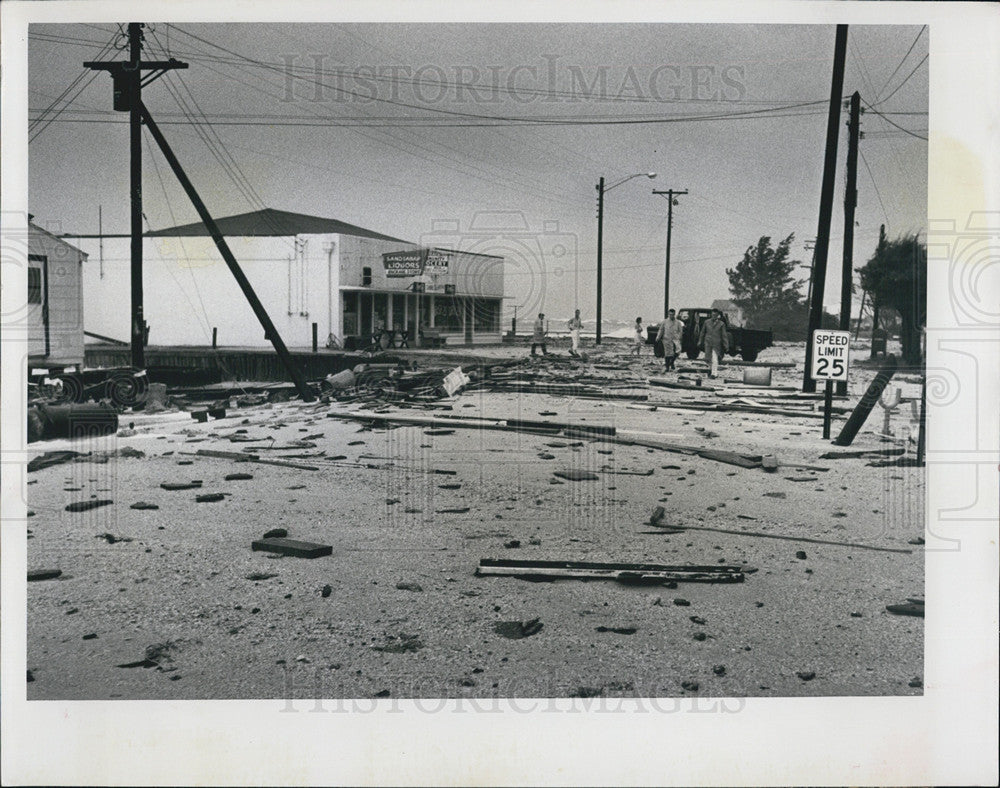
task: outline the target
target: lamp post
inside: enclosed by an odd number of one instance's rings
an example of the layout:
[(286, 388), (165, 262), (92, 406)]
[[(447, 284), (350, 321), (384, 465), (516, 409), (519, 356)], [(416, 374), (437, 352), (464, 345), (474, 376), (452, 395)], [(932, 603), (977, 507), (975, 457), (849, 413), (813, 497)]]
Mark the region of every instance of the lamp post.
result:
[(634, 178), (644, 176), (652, 179), (656, 177), (656, 172), (635, 173), (605, 188), (605, 178), (601, 177), (596, 187), (598, 194), (598, 224), (597, 247), (597, 286), (596, 309), (596, 344), (600, 346), (602, 333), (602, 272), (603, 232), (603, 210), (605, 193), (617, 187)]

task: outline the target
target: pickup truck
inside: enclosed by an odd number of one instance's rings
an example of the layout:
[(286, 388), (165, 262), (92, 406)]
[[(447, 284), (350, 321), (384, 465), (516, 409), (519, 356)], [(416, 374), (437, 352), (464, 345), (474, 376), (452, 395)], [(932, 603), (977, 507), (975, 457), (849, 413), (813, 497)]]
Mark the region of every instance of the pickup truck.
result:
[[(760, 351), (773, 345), (773, 335), (771, 331), (758, 330), (739, 327), (730, 327), (724, 313), (722, 318), (727, 324), (729, 336), (728, 351), (730, 355), (739, 355), (744, 360), (750, 362), (755, 361)], [(698, 344), (698, 340), (702, 323), (711, 315), (712, 310), (708, 308), (693, 309), (692, 308), (678, 310), (677, 317), (685, 325), (682, 332), (681, 349), (691, 359), (698, 358), (702, 351)], [(647, 344), (654, 344), (658, 329), (658, 325), (648, 327)], [(657, 347), (657, 355), (662, 356), (662, 350)]]

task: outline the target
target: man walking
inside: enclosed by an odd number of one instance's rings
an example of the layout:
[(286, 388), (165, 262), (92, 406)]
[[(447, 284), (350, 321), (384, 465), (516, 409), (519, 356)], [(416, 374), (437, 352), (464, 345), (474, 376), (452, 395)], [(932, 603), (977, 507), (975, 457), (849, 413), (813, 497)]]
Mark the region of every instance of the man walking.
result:
[(569, 320), (568, 325), (570, 332), (572, 343), (570, 351), (570, 356), (579, 357), (579, 352), (580, 335), (582, 328), (582, 321), (580, 317), (580, 310), (576, 308), (574, 317)]
[(676, 317), (676, 310), (670, 309), (666, 318), (660, 323), (656, 341), (662, 343), (665, 363), (665, 370), (670, 371), (674, 369), (675, 360), (680, 351), (683, 325)]
[(539, 344), (542, 349), (542, 354), (547, 355), (546, 337), (544, 313), (539, 313), (538, 317), (533, 325), (533, 332), (531, 348), (531, 356), (536, 356), (536, 348)]
[(723, 355), (728, 349), (729, 342), (728, 337), (728, 328), (720, 310), (713, 308), (711, 317), (703, 323), (699, 336), (699, 344), (705, 351), (710, 364), (710, 378), (716, 378), (718, 374), (718, 366)]

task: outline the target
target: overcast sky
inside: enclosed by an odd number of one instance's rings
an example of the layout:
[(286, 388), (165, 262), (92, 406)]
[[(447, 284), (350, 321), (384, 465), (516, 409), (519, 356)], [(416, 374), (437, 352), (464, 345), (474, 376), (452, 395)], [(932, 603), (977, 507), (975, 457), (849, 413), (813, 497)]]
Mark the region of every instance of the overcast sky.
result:
[[(144, 88), (144, 100), (216, 217), (269, 207), (329, 217), (416, 242), (461, 246), (508, 257), (510, 304), (562, 318), (579, 305), (585, 318), (594, 318), (597, 233), (595, 186), (602, 175), (610, 187), (633, 173), (656, 171), (657, 179), (634, 178), (606, 194), (604, 236), (604, 318), (657, 320), (662, 313), (667, 202), (651, 190), (688, 190), (673, 209), (671, 305), (698, 307), (729, 296), (726, 272), (762, 234), (777, 239), (795, 233), (794, 256), (809, 263), (804, 243), (816, 235), (835, 32), (833, 25), (400, 24), (154, 25), (146, 31), (146, 57), (177, 57), (191, 65)], [(84, 59), (124, 59), (123, 38), (114, 24), (33, 25), (30, 32), (30, 209), (43, 226), (67, 232), (96, 233), (100, 204), (106, 233), (129, 230), (127, 115), (111, 112), (111, 78), (82, 69)], [(925, 230), (927, 191), (928, 31), (918, 26), (851, 26), (843, 95), (856, 91), (877, 110), (863, 114), (855, 252), (856, 267), (868, 260), (883, 222), (890, 236)], [(152, 229), (193, 221), (198, 217), (147, 134), (144, 155), (144, 210)], [(847, 111), (842, 116), (826, 305), (839, 312)], [(202, 138), (189, 121), (202, 113), (213, 123)], [(117, 307), (87, 304), (87, 313)]]

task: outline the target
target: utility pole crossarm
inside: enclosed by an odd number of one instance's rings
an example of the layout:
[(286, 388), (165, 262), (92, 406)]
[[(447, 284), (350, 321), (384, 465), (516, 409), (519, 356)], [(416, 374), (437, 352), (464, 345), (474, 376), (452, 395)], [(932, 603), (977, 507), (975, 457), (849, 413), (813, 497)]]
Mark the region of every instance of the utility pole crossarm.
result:
[(144, 350), (147, 338), (144, 313), (143, 276), (141, 135), (142, 88), (170, 70), (188, 68), (188, 64), (175, 59), (151, 61), (142, 61), (142, 23), (128, 23), (129, 60), (116, 62), (88, 61), (83, 64), (87, 69), (109, 72), (113, 80), (113, 109), (130, 114), (130, 168), (131, 238), (130, 261), (131, 319), (131, 365), (137, 369), (145, 369)]

